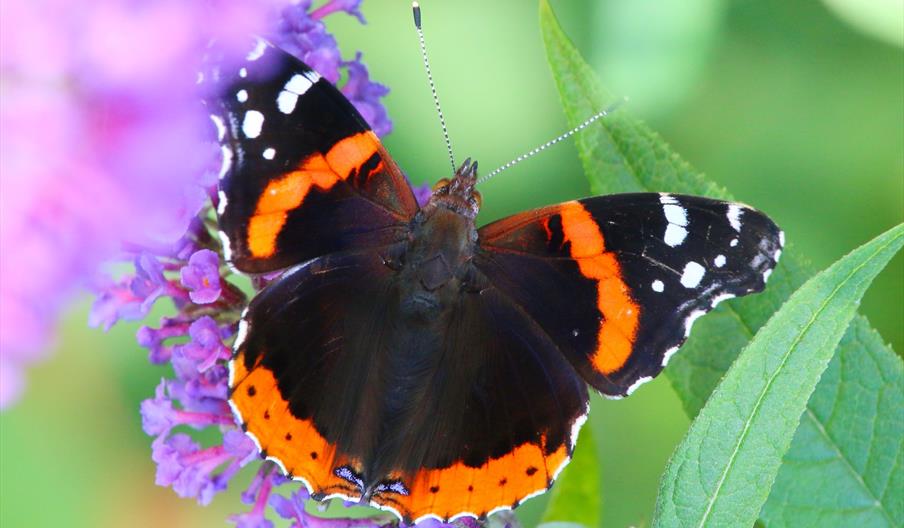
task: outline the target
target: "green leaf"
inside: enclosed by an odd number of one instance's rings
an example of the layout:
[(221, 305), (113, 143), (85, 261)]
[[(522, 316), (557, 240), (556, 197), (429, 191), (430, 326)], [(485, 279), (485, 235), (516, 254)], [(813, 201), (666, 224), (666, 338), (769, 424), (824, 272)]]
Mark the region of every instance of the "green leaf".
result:
[(591, 430), (588, 425), (583, 427), (574, 451), (573, 459), (557, 480), (550, 493), (550, 499), (542, 521), (547, 528), (553, 528), (552, 525), (578, 524), (588, 528), (594, 528), (601, 525), (601, 500), (599, 462)]
[[(827, 380), (819, 384), (802, 419), (802, 425), (763, 512), (771, 526), (851, 526), (881, 518), (880, 526), (904, 525), (904, 488), (904, 429), (900, 414), (900, 396), (904, 391), (904, 369), (900, 358), (882, 342), (863, 316), (855, 316), (828, 369)], [(743, 347), (795, 289), (813, 273), (811, 267), (789, 244), (764, 293), (727, 302), (696, 323), (691, 337), (665, 371), (690, 417), (695, 416)], [(665, 191), (732, 199), (730, 194), (692, 169), (655, 133), (620, 110), (575, 137), (579, 154), (594, 193)], [(614, 101), (561, 29), (546, 0), (540, 0), (541, 29), (551, 67), (568, 121), (574, 126)], [(794, 485), (798, 482), (820, 482), (820, 497)], [(850, 429), (850, 423), (864, 429)], [(828, 375), (836, 371), (835, 381)]]
[(734, 363), (692, 424), (687, 435), (675, 451), (664, 473), (657, 502), (654, 526), (748, 526), (754, 523), (765, 501), (809, 399), (869, 284), (904, 244), (904, 223), (859, 248), (804, 284), (763, 327)]
[(760, 515), (769, 527), (828, 526), (884, 527), (904, 525), (904, 450), (901, 443), (904, 437), (904, 366), (897, 356), (886, 353), (881, 337), (860, 317), (850, 326), (801, 419), (801, 423), (773, 487), (769, 498)]

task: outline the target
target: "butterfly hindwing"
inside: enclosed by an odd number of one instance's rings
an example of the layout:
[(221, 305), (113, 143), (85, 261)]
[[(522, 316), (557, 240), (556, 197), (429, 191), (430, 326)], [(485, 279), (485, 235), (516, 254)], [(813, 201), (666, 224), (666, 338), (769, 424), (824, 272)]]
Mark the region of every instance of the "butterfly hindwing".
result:
[(298, 59), (260, 39), (236, 71), (217, 72), (216, 96), (207, 103), (217, 127), (223, 154), (219, 185), (218, 218), (227, 258), (240, 271), (257, 273), (280, 269), (326, 253), (352, 248), (381, 246), (404, 237), (408, 221), (418, 208), (409, 184), (367, 123), (336, 87)]
[(640, 383), (656, 376), (688, 335), (692, 322), (724, 299), (762, 290), (782, 250), (783, 234), (764, 214), (743, 205), (690, 196), (648, 193), (605, 196), (570, 202), (515, 215), (480, 229), (481, 250), (475, 258), (476, 266), (502, 291), (527, 312), (552, 339), (586, 381), (606, 395), (618, 397), (628, 394)]
[(267, 455), (280, 463), (288, 474), (304, 480), (316, 497), (339, 496), (391, 510), (410, 521), (432, 515), (444, 519), (462, 515), (483, 516), (497, 509), (513, 507), (525, 498), (545, 490), (569, 460), (578, 429), (587, 412), (587, 391), (584, 383), (547, 335), (520, 309), (493, 287), (462, 292), (435, 319), (408, 315), (398, 300), (402, 290), (380, 250), (327, 255), (291, 270), (255, 297), (243, 319), (241, 334), (231, 366), (231, 401), (236, 413)]

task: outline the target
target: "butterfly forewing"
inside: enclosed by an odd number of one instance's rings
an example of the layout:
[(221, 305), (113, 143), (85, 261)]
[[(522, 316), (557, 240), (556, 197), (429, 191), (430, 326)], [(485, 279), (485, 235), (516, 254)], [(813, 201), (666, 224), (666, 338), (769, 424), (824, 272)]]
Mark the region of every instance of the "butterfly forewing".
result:
[(352, 248), (381, 246), (404, 237), (408, 222), (418, 208), (408, 182), (362, 117), (335, 86), (301, 61), (260, 39), (246, 60), (231, 71), (218, 71), (214, 97), (207, 103), (217, 128), (223, 154), (218, 197), (219, 223), (228, 260), (237, 269), (248, 272), (274, 271), (326, 253)]
[(623, 396), (658, 373), (688, 335), (692, 322), (724, 299), (762, 290), (781, 252), (783, 234), (767, 216), (744, 205), (690, 196), (648, 193), (605, 196), (576, 201), (522, 213), (486, 226), (479, 231), (482, 250), (474, 261), (487, 278), (527, 312), (546, 331), (585, 379), (607, 396)]

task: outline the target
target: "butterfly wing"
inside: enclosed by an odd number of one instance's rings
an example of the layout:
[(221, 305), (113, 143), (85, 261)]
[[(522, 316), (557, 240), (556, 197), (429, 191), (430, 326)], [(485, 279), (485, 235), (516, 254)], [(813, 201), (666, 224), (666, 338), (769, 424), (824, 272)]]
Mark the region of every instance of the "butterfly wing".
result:
[(462, 294), (436, 318), (410, 318), (401, 307), (398, 282), (379, 251), (327, 255), (293, 269), (254, 298), (244, 318), (231, 367), (231, 402), (238, 417), (266, 455), (277, 461), (288, 474), (304, 481), (316, 498), (336, 496), (365, 502), (389, 510), (410, 521), (432, 516), (445, 519), (463, 515), (482, 516), (500, 508), (509, 508), (547, 488), (567, 462), (587, 410), (587, 387), (546, 334), (521, 310), (493, 287)]
[(377, 247), (397, 240), (407, 232), (407, 224), (418, 208), (409, 183), (356, 109), (331, 83), (295, 57), (261, 40), (236, 71), (217, 73), (216, 97), (207, 103), (218, 132), (223, 154), (219, 185), (218, 219), (228, 261), (240, 271), (259, 273), (283, 268), (328, 253), (356, 247)]
[(543, 329), (586, 381), (607, 396), (621, 397), (658, 374), (689, 334), (691, 323), (724, 299), (761, 291), (780, 254), (784, 235), (767, 216), (744, 205), (690, 196), (651, 193), (604, 196), (569, 202), (515, 215), (485, 226), (479, 232), (481, 250), (475, 259), (476, 266), (503, 292)]

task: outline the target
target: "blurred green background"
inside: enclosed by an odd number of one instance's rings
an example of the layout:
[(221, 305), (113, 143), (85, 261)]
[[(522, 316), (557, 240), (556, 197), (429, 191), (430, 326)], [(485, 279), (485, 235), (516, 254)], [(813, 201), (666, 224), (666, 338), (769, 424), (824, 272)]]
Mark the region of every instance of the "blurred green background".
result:
[[(769, 213), (785, 230), (792, 245), (820, 268), (904, 218), (904, 19), (890, 1), (836, 0), (821, 2), (690, 0), (562, 0), (552, 3), (566, 29), (612, 91), (632, 98), (623, 110), (644, 119), (696, 167), (731, 190), (736, 197)], [(137, 407), (167, 371), (149, 365), (134, 341), (135, 324), (118, 327), (106, 335), (85, 326), (88, 303), (83, 300), (62, 324), (49, 362), (32, 369), (25, 399), (0, 415), (0, 524), (5, 528), (24, 526), (219, 526), (229, 513), (245, 510), (233, 488), (205, 509), (154, 485), (149, 440), (141, 430)], [(422, 0), (424, 24), (434, 72), (458, 159), (475, 156), (484, 173), (561, 132), (566, 127), (539, 35), (536, 3), (529, 0), (455, 1)], [(425, 80), (407, 0), (365, 0), (363, 8), (369, 25), (330, 16), (329, 24), (347, 57), (361, 49), (374, 78), (392, 87), (387, 103), (396, 130), (386, 139), (387, 147), (415, 182), (431, 182), (448, 175), (448, 162)], [(651, 516), (659, 473), (689, 424), (668, 382), (661, 377), (624, 402), (595, 400), (590, 423), (595, 431), (603, 481), (604, 527), (646, 526)], [(531, 207), (586, 195), (589, 189), (572, 145), (565, 144), (507, 172), (483, 186), (484, 222)], [(900, 354), (904, 344), (904, 263), (900, 255), (869, 291), (861, 309)], [(536, 523), (544, 498), (528, 501), (518, 512), (529, 526)]]

